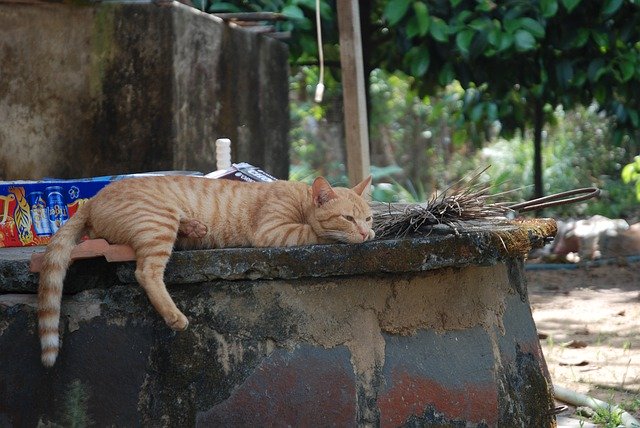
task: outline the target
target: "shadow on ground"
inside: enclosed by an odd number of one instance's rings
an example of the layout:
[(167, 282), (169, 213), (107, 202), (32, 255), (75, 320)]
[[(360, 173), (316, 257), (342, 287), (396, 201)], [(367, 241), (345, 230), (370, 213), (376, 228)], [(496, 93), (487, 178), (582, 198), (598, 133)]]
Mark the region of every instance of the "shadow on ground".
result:
[(613, 265), (569, 270), (527, 271), (530, 301), (542, 348), (554, 383), (623, 407), (638, 419), (640, 412), (640, 263), (619, 266)]

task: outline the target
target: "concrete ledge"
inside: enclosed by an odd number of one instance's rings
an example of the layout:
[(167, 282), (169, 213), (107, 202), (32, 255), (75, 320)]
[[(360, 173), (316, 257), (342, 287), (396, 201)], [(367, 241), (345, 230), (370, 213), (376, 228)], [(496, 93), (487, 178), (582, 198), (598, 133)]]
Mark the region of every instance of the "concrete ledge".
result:
[[(461, 267), (473, 265), (486, 266), (495, 264), (509, 257), (523, 258), (530, 249), (542, 246), (547, 238), (555, 236), (555, 220), (532, 220), (527, 222), (479, 222), (462, 224), (456, 236), (448, 227), (435, 227), (431, 236), (425, 237), (390, 240), (375, 240), (359, 245), (338, 244), (281, 248), (236, 248), (174, 252), (167, 268), (165, 280), (168, 284), (188, 284), (223, 279), (228, 280), (251, 279), (292, 279), (310, 277), (325, 277), (368, 274), (420, 272), (449, 267)], [(70, 293), (100, 287), (99, 283), (118, 284), (135, 284), (135, 264), (131, 262), (109, 265), (103, 259), (79, 260), (72, 265), (65, 286), (65, 292)], [(0, 249), (0, 293), (35, 293), (37, 289), (37, 275), (29, 272), (29, 260), (33, 251), (44, 251), (37, 248)]]

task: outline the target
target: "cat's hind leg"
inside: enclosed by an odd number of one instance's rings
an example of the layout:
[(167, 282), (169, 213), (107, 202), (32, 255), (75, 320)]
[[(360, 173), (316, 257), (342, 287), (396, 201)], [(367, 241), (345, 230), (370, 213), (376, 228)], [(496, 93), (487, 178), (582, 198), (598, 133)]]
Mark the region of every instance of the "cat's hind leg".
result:
[(175, 330), (185, 330), (189, 323), (187, 318), (177, 307), (168, 292), (164, 280), (164, 274), (166, 266), (171, 254), (178, 230), (177, 221), (175, 230), (160, 231), (150, 240), (141, 245), (133, 247), (136, 253), (137, 267), (135, 273), (136, 279), (145, 291), (151, 303), (169, 327)]
[(198, 220), (194, 219), (181, 219), (178, 230), (178, 235), (184, 237), (197, 239), (202, 238), (206, 235), (208, 231), (208, 227), (203, 223)]

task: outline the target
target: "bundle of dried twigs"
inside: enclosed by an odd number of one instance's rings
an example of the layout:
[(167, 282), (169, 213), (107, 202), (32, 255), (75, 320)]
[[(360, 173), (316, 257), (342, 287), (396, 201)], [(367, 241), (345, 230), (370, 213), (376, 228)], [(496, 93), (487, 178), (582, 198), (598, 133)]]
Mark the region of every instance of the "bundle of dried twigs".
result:
[(442, 192), (436, 193), (428, 202), (419, 204), (379, 204), (374, 207), (374, 223), (373, 227), (377, 237), (383, 238), (388, 237), (399, 238), (409, 235), (426, 233), (433, 225), (444, 224), (453, 227), (463, 221), (475, 220), (498, 217), (504, 217), (513, 210), (509, 209), (510, 202), (488, 202), (488, 198), (498, 198), (510, 192), (504, 192), (492, 195), (488, 192), (493, 186), (480, 183), (479, 178), (489, 167), (482, 170), (460, 180)]

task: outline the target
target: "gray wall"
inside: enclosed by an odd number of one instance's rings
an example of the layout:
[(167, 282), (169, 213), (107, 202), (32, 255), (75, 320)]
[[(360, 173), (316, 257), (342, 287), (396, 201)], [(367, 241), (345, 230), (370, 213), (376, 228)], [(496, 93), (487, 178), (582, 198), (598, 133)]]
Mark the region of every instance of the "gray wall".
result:
[(155, 170), (184, 169), (206, 172), (215, 169), (214, 140), (225, 136), (233, 140), (233, 160), (250, 162), (281, 178), (288, 176), (288, 50), (286, 45), (276, 40), (228, 27), (218, 19), (176, 2), (84, 5), (8, 3), (0, 1), (0, 179), (36, 179), (46, 176), (69, 178)]

